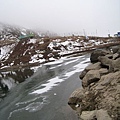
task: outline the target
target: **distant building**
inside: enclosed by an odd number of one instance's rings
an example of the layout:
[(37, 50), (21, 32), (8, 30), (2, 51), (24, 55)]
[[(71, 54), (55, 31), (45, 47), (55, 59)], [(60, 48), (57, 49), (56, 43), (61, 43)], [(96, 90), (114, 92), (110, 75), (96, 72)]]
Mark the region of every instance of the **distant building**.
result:
[(117, 32), (117, 34), (114, 34), (114, 37), (120, 37), (120, 32)]

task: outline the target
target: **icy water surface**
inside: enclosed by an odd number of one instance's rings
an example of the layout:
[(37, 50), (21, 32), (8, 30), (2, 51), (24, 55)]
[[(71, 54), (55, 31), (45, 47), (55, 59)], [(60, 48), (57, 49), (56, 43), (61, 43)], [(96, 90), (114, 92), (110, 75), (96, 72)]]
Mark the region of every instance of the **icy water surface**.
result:
[(0, 120), (78, 120), (77, 116), (73, 110), (67, 105), (68, 99), (71, 93), (77, 88), (81, 86), (81, 83), (79, 77), (80, 72), (89, 64), (89, 55), (83, 55), (83, 56), (68, 58), (61, 59), (57, 61), (45, 64), (41, 66), (37, 69), (33, 71), (37, 71), (28, 76), (30, 77), (21, 77), (21, 81), (25, 81), (17, 85), (12, 88), (5, 98), (1, 101), (0, 106)]

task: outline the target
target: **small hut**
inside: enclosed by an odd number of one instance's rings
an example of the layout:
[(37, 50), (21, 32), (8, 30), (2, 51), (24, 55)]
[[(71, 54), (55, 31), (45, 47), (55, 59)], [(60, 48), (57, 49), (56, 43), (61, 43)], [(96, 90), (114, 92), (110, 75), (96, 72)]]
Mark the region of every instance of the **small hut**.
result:
[(17, 38), (20, 40), (33, 38), (35, 36), (32, 34), (28, 34), (26, 35), (21, 35)]

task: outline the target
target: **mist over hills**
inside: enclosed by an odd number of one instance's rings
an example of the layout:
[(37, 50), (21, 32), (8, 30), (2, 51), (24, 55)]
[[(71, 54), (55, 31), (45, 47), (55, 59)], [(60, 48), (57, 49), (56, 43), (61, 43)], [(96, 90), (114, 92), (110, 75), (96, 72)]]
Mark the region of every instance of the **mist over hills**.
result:
[(35, 30), (25, 28), (23, 27), (18, 26), (14, 25), (7, 24), (3, 23), (0, 22), (0, 40), (13, 40), (18, 39), (19, 36), (23, 35), (34, 34), (35, 38), (38, 38), (48, 36), (54, 36), (58, 34), (47, 31), (43, 31), (38, 29), (37, 30), (33, 29)]

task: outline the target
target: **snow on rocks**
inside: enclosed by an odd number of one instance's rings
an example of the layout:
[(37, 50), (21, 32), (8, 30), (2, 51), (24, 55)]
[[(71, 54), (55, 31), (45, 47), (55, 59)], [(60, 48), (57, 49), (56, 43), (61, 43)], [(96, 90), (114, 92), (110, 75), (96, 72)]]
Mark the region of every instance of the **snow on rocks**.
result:
[(28, 43), (28, 44), (33, 43), (33, 44), (36, 43), (37, 39), (30, 39)]
[(105, 40), (104, 38), (94, 38), (85, 39), (84, 37), (76, 36), (70, 36), (68, 37), (48, 38), (41, 38), (37, 39), (35, 38), (29, 39), (31, 38), (25, 38), (27, 39), (17, 41), (13, 44), (7, 45), (5, 45), (0, 48), (1, 50), (0, 58), (1, 62), (1, 68), (3, 68), (3, 66), (11, 66), (22, 65), (30, 63), (34, 64), (35, 63), (42, 63), (51, 61), (56, 60), (62, 57), (63, 56), (70, 55), (79, 52), (88, 51), (96, 48), (96, 46), (98, 46), (102, 44), (103, 45), (109, 42), (110, 42), (109, 38)]

